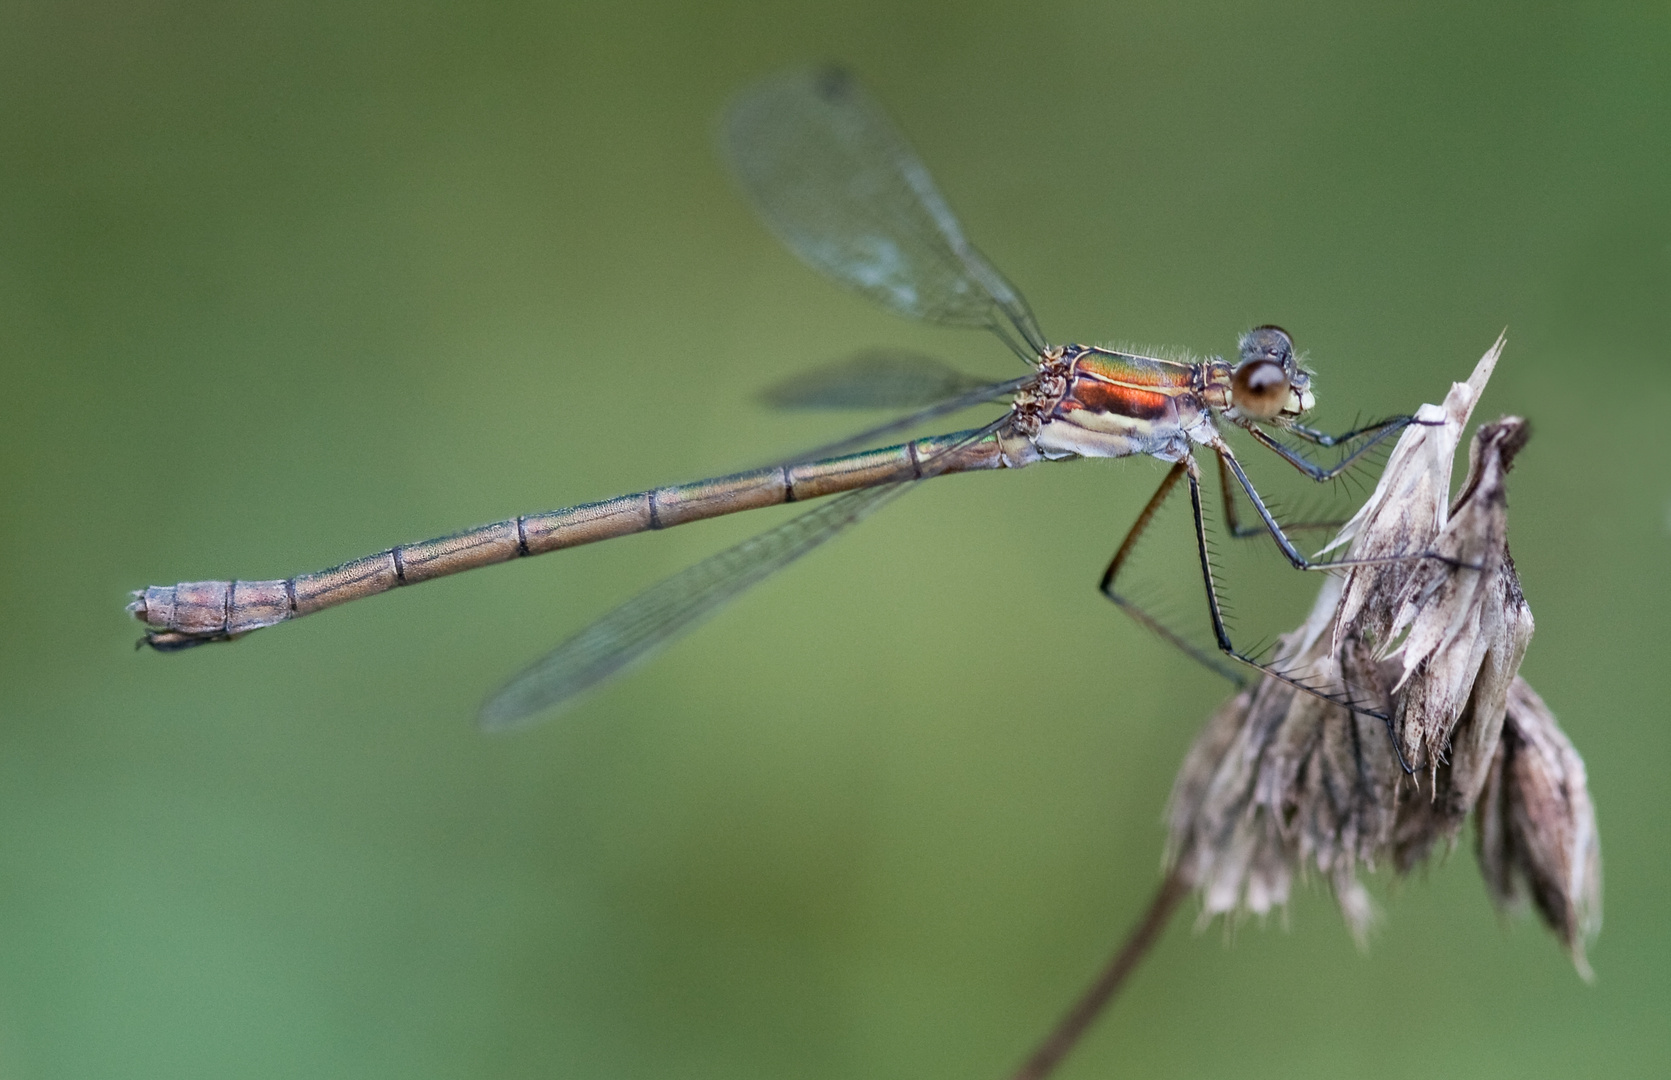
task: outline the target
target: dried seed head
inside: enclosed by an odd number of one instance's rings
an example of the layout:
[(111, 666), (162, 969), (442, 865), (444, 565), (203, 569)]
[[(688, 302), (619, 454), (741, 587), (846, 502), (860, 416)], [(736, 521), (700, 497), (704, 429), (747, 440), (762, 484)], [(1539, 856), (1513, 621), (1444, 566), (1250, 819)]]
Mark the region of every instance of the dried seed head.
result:
[(1599, 840), (1583, 762), (1540, 697), (1522, 680), (1516, 679), (1509, 692), (1505, 726), (1476, 811), (1477, 855), (1492, 898), (1502, 910), (1518, 906), (1528, 895), (1541, 916), (1566, 946), (1581, 975), (1591, 977), (1584, 946), (1599, 931), (1601, 914), (1601, 880)]
[[(1169, 857), (1181, 878), (1201, 892), (1204, 915), (1266, 912), (1288, 901), (1294, 877), (1314, 870), (1330, 882), (1349, 927), (1362, 942), (1374, 916), (1357, 871), (1389, 860), (1401, 873), (1451, 841), (1489, 786), (1494, 825), (1481, 824), (1481, 859), (1499, 902), (1510, 902), (1523, 885), (1582, 966), (1581, 942), (1598, 909), (1598, 864), (1582, 764), (1553, 724), (1519, 720), (1535, 696), (1516, 676), (1534, 627), (1506, 545), (1506, 474), (1529, 432), (1524, 421), (1510, 417), (1482, 426), (1471, 443), (1469, 477), (1447, 507), (1452, 464), (1461, 434), (1503, 347), (1500, 338), (1465, 383), (1454, 384), (1442, 406), (1424, 406), (1395, 448), (1373, 495), (1333, 543), (1354, 560), (1381, 560), (1327, 579), (1306, 623), (1280, 641), (1273, 663), (1286, 674), (1385, 712), (1391, 722), (1337, 705), (1269, 677), (1221, 707), (1198, 738), (1174, 784)], [(1511, 699), (1517, 718), (1503, 735)]]

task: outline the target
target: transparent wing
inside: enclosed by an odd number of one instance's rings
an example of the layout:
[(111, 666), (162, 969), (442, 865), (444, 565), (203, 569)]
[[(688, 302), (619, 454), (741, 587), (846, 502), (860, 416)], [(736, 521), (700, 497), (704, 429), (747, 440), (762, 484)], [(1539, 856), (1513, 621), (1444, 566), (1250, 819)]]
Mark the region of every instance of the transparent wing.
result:
[(990, 385), (990, 380), (961, 372), (950, 364), (929, 355), (904, 350), (872, 349), (789, 377), (761, 392), (761, 400), (777, 409), (857, 409), (910, 408), (928, 406)]
[(741, 184), (765, 222), (795, 253), (814, 267), (897, 312), (937, 323), (989, 328), (1029, 361), (1047, 344), (1022, 296), (967, 240), (927, 170), (880, 106), (841, 68), (797, 69), (771, 78), (746, 91), (733, 105), (722, 122), (722, 146)]
[(1009, 396), (1035, 380), (1036, 376), (1031, 375), (1004, 382), (982, 385), (936, 402), (897, 418), (853, 434), (836, 441), (818, 446), (786, 460), (782, 464), (794, 464), (816, 461), (854, 451), (877, 443), (923, 425), (931, 420)]
[(586, 690), (647, 657), (759, 581), (821, 545), (911, 486), (909, 482), (856, 490), (835, 497), (777, 527), (700, 562), (660, 582), (587, 627), (508, 682), (482, 708), (479, 719), (484, 729), (501, 730), (523, 726), (538, 714), (567, 703)]
[(960, 435), (920, 462), (918, 479), (864, 488), (837, 495), (777, 527), (746, 540), (660, 582), (599, 619), (509, 681), (482, 708), (478, 717), (484, 729), (503, 730), (524, 726), (541, 712), (566, 705), (581, 693), (647, 657), (759, 581), (800, 558), (900, 494), (949, 469), (960, 451), (1001, 430), (1006, 417)]

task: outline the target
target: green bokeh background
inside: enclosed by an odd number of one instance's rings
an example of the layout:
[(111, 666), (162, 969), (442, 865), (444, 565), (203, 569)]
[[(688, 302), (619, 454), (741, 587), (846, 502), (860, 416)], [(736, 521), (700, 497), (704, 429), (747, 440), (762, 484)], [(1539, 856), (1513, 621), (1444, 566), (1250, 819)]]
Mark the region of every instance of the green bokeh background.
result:
[(472, 573), (182, 656), (134, 653), (124, 591), (187, 577), (278, 577), (473, 523), (736, 468), (841, 431), (841, 418), (769, 415), (749, 397), (780, 373), (877, 343), (932, 350), (999, 377), (1017, 370), (995, 343), (893, 319), (803, 269), (750, 218), (713, 154), (714, 118), (736, 88), (789, 62), (848, 60), (911, 132), (972, 234), (1028, 294), (1055, 340), (1137, 339), (1218, 352), (1259, 321), (1289, 326), (1318, 368), (1325, 423), (1435, 400), (1507, 326), (1509, 349), (1480, 411), (1531, 416), (1538, 429), (1513, 478), (1513, 548), (1540, 629), (1524, 667), (1587, 758), (1605, 846), (1608, 916), (1587, 987), (1538, 925), (1494, 916), (1466, 848), (1381, 896), (1388, 920), (1365, 956), (1315, 888), (1277, 925), (1195, 934), (1181, 918), (1064, 1077), (1648, 1077), (1671, 1073), (1667, 664), (1671, 481), (1671, 10), (1664, 4), (989, 3), (51, 4), (15, 0), (0, 8), (0, 1069), (4, 1077), (1000, 1077), (1111, 950), (1155, 883), (1169, 780), (1222, 687), (1119, 618), (1091, 586), (1159, 469), (1149, 463), (1092, 463), (938, 482), (790, 571), (558, 723), (503, 739), (477, 734), (472, 710), (499, 679), (633, 590), (780, 517), (765, 512)]

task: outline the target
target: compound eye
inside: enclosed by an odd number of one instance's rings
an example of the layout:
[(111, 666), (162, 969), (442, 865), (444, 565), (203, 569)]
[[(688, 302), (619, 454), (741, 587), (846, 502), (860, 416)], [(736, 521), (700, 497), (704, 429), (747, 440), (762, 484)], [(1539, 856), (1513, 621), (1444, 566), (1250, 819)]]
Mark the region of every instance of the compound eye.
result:
[(1238, 365), (1232, 379), (1232, 400), (1236, 410), (1253, 420), (1269, 420), (1280, 414), (1288, 402), (1290, 390), (1289, 376), (1283, 364), (1269, 359), (1254, 359)]
[(1292, 358), (1294, 349), (1291, 336), (1283, 329), (1274, 325), (1264, 325), (1254, 329), (1244, 336), (1242, 343), (1242, 359), (1268, 358), (1286, 363)]

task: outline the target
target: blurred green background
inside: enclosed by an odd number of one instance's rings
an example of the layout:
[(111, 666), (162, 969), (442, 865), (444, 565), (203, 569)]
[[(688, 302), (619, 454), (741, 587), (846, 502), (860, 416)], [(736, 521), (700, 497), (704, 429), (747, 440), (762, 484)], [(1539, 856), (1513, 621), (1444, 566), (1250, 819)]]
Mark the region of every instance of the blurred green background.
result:
[(1248, 325), (1281, 322), (1313, 358), (1326, 426), (1439, 398), (1507, 325), (1509, 348), (1480, 412), (1529, 415), (1537, 431), (1513, 478), (1512, 543), (1540, 629), (1524, 668), (1587, 758), (1607, 863), (1607, 920), (1586, 987), (1540, 926), (1493, 915), (1466, 845), (1414, 881), (1379, 888), (1388, 920), (1365, 956), (1316, 888), (1278, 925), (1194, 934), (1182, 917), (1064, 1077), (1659, 1077), (1671, 1072), (1666, 559), (1671, 555), (1671, 10), (1664, 4), (987, 3), (46, 4), (0, 6), (0, 1074), (9, 1077), (998, 1077), (1007, 1072), (1102, 962), (1154, 885), (1173, 770), (1223, 687), (1126, 622), (1094, 592), (1095, 577), (1161, 469), (1149, 462), (1083, 464), (937, 482), (757, 591), (663, 656), (557, 722), (511, 738), (478, 735), (472, 711), (497, 681), (635, 589), (776, 519), (769, 511), (479, 571), (182, 656), (135, 653), (125, 590), (198, 577), (279, 577), (474, 523), (733, 469), (842, 432), (843, 417), (769, 415), (750, 396), (783, 373), (877, 343), (933, 351), (997, 377), (1019, 370), (994, 342), (892, 318), (805, 270), (751, 219), (712, 150), (727, 97), (754, 78), (807, 58), (849, 61), (912, 135), (975, 239), (1027, 292), (1055, 341), (1129, 339), (1223, 352)]

